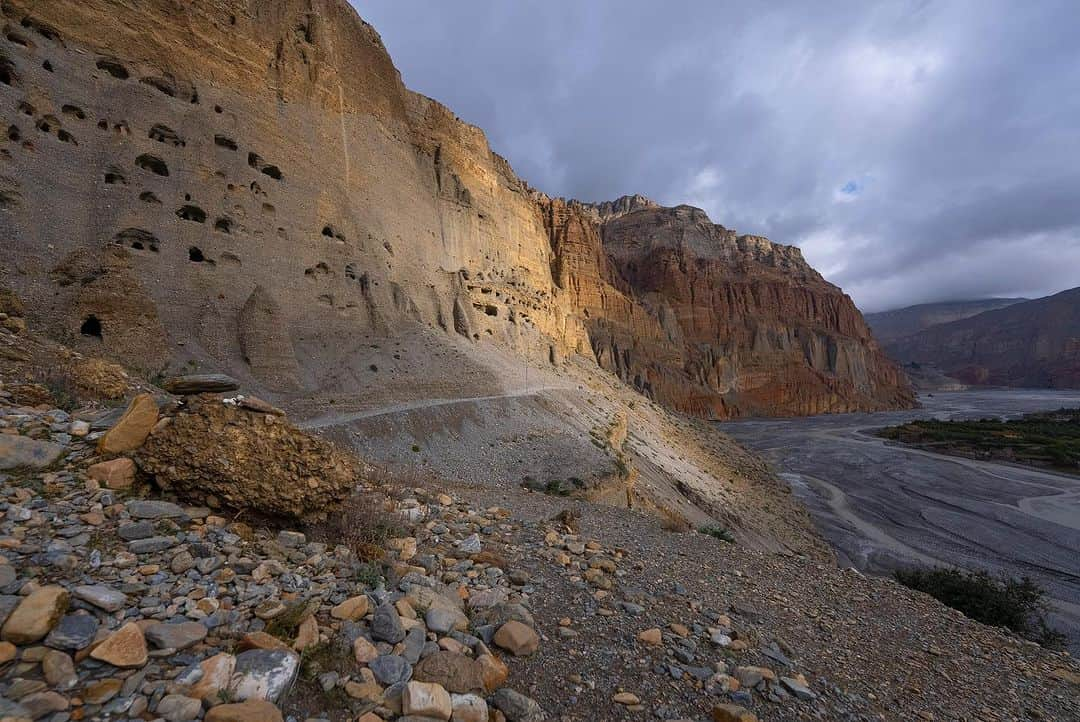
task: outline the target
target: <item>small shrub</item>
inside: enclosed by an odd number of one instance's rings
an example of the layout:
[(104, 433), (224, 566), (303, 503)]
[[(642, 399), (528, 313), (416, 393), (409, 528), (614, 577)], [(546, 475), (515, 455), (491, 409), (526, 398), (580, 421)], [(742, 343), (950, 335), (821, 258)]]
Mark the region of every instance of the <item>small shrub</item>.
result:
[(372, 562), (365, 562), (357, 567), (356, 578), (358, 584), (366, 586), (372, 589), (376, 589), (386, 581), (380, 565)]
[(325, 522), (310, 530), (310, 537), (334, 545), (346, 545), (358, 559), (368, 561), (381, 558), (384, 554), (386, 539), (405, 536), (405, 529), (400, 515), (386, 509), (385, 498), (382, 494), (370, 493), (347, 501), (338, 512), (330, 516)]
[(296, 637), (300, 624), (318, 608), (318, 601), (304, 600), (290, 603), (283, 612), (269, 621), (266, 627), (266, 633), (285, 641), (292, 641)]
[(419, 453), (421, 449), (419, 445), (414, 444), (413, 446), (412, 444), (411, 450), (415, 453)]
[(56, 407), (69, 412), (77, 409), (79, 405), (78, 392), (75, 384), (69, 375), (59, 371), (54, 367), (41, 370), (37, 373), (37, 381), (48, 390)]
[(728, 543), (735, 543), (735, 538), (726, 528), (716, 525), (709, 525), (698, 528), (699, 533), (703, 534)]
[(674, 533), (686, 533), (691, 531), (692, 527), (683, 517), (661, 510), (661, 527), (664, 531)]
[(1048, 647), (1061, 647), (1065, 636), (1048, 626), (1044, 617), (1045, 605), (1044, 590), (1028, 577), (1021, 578), (995, 577), (984, 571), (970, 571), (947, 568), (912, 568), (897, 570), (894, 574), (896, 579), (905, 586), (925, 593), (970, 618), (988, 625), (1007, 628), (1019, 635)]

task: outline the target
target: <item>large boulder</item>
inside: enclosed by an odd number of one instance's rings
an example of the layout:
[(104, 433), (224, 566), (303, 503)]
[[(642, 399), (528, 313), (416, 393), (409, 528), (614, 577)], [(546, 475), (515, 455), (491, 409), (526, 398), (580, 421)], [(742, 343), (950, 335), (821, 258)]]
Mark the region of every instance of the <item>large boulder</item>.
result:
[(277, 415), (260, 413), (229, 404), (209, 395), (191, 396), (169, 423), (152, 434), (135, 457), (138, 465), (164, 489), (173, 491), (190, 502), (216, 508), (245, 509), (278, 517), (295, 518), (324, 516), (354, 489), (359, 475), (359, 463), (326, 441), (307, 435)]

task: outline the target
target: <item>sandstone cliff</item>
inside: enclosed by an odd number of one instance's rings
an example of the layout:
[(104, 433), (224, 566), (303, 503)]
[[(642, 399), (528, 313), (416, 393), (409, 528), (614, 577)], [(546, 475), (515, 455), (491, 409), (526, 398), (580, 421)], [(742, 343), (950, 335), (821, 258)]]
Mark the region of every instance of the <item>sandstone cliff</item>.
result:
[(905, 363), (933, 364), (947, 374), (969, 384), (1056, 388), (1080, 388), (1080, 287), (1051, 296), (1015, 304), (949, 323), (932, 326), (919, 333), (892, 341), (887, 347), (891, 356)]
[(912, 397), (905, 381), (881, 352), (851, 299), (813, 270), (795, 247), (778, 245), (758, 236), (741, 235), (711, 222), (702, 210), (686, 206), (665, 209), (639, 196), (592, 206), (537, 195), (556, 257), (552, 272), (559, 287), (568, 290), (583, 315), (597, 362), (640, 391), (682, 411), (714, 418), (750, 414), (781, 415), (880, 409), (910, 405)]
[[(489, 148), (483, 134), (437, 103), (405, 89), (376, 32), (341, 0), (177, 3), (56, 0), (45, 4), (14, 0), (5, 3), (0, 104), (9, 123), (0, 176), (0, 233), (10, 241), (3, 274), (35, 311), (35, 323), (86, 351), (103, 354), (151, 372), (187, 365), (226, 370), (267, 391), (303, 396), (412, 389), (418, 381), (403, 362), (372, 378), (371, 342), (417, 327), (484, 343), (535, 363), (558, 363), (569, 354), (585, 354), (657, 400), (706, 417), (746, 413), (808, 413), (903, 405), (909, 400), (846, 297), (808, 268), (795, 251), (721, 229), (690, 209), (661, 209), (640, 196), (592, 206), (539, 200)], [(484, 386), (484, 353), (457, 353), (458, 378)], [(689, 244), (674, 240), (687, 232), (701, 237)]]

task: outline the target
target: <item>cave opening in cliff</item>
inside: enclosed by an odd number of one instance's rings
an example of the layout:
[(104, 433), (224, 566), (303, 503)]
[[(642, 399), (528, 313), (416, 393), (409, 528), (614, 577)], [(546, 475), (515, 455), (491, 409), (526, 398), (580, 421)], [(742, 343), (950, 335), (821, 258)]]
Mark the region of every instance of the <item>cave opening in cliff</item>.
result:
[(160, 176), (166, 177), (170, 174), (167, 165), (161, 158), (148, 154), (144, 154), (137, 157), (135, 162), (138, 167)]
[(176, 212), (176, 214), (180, 219), (200, 223), (204, 223), (206, 219), (207, 215), (205, 211), (197, 206), (191, 205), (185, 205)]
[(109, 58), (101, 58), (96, 62), (96, 67), (104, 71), (113, 77), (120, 80), (124, 80), (129, 79), (130, 75), (126, 68), (119, 62)]
[(80, 333), (85, 336), (95, 337), (102, 340), (102, 325), (99, 319), (94, 315), (90, 313), (84, 320), (80, 328)]
[(204, 255), (202, 251), (197, 247), (193, 246), (189, 248), (189, 260), (192, 262), (201, 263), (206, 260)]

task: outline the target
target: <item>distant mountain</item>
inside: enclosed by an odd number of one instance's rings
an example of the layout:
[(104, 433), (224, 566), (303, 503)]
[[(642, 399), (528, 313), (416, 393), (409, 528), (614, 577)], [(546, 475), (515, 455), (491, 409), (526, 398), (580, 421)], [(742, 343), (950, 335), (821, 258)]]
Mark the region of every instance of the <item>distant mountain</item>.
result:
[(929, 327), (968, 318), (984, 312), (1002, 308), (1029, 300), (1025, 298), (989, 298), (985, 299), (951, 301), (916, 305), (883, 312), (864, 314), (865, 319), (879, 342), (884, 343), (917, 333)]
[(915, 334), (885, 343), (886, 351), (896, 360), (906, 364), (931, 364), (946, 374), (971, 384), (1056, 388), (1080, 388), (1080, 288), (1074, 288), (1048, 297), (1017, 303), (952, 322), (929, 327)]

